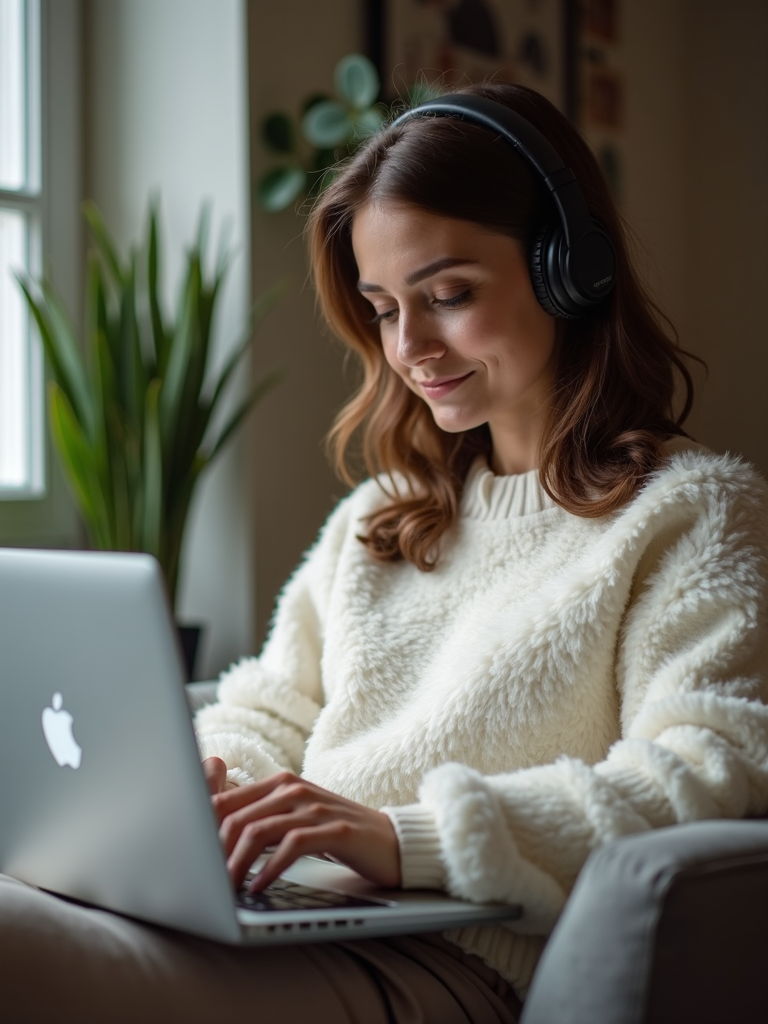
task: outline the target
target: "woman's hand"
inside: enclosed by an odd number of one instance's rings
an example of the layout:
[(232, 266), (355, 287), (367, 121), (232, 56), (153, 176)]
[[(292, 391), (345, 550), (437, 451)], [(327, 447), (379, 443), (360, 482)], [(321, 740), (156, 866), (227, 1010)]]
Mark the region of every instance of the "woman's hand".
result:
[(390, 819), (384, 814), (338, 796), (286, 771), (252, 784), (225, 790), (226, 768), (219, 758), (208, 758), (204, 763), (232, 882), (237, 888), (241, 885), (254, 860), (268, 847), (277, 847), (251, 884), (252, 891), (259, 891), (275, 879), (299, 857), (308, 854), (328, 854), (382, 887), (397, 887), (401, 881), (398, 839)]

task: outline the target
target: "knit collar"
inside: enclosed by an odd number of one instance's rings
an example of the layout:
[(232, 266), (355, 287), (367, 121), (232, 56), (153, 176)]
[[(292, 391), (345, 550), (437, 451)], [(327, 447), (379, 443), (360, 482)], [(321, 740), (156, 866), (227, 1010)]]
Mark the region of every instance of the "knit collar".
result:
[(473, 519), (505, 519), (536, 514), (557, 507), (541, 486), (538, 468), (525, 473), (506, 476), (496, 476), (491, 470), (485, 457), (479, 455), (472, 464), (467, 477), (461, 501), (461, 515)]

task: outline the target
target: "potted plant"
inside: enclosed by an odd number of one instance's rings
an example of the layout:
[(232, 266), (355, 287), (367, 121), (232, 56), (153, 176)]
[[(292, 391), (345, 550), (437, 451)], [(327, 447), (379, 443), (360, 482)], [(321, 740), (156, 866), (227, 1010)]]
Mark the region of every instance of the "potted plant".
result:
[(417, 105), (440, 94), (439, 86), (422, 81), (410, 85), (402, 99), (391, 105), (377, 101), (382, 87), (377, 69), (369, 57), (354, 53), (345, 56), (336, 64), (333, 74), (334, 94), (314, 93), (303, 101), (298, 118), (281, 110), (270, 113), (262, 121), (260, 127), (261, 140), (273, 160), (273, 165), (261, 175), (257, 183), (256, 196), (261, 207), (267, 212), (275, 213), (286, 209), (302, 196), (312, 198), (321, 193), (334, 176), (334, 164), (354, 153), (369, 136), (376, 133), (397, 107)]
[(51, 436), (93, 549), (146, 552), (155, 556), (163, 569), (171, 602), (175, 605), (181, 547), (190, 504), (200, 478), (236, 432), (253, 406), (277, 383), (280, 373), (265, 374), (231, 413), (220, 422), (221, 401), (238, 365), (250, 347), (253, 331), (283, 289), (281, 284), (260, 297), (253, 307), (243, 335), (219, 371), (212, 371), (210, 355), (216, 305), (230, 257), (223, 247), (213, 269), (207, 272), (204, 261), (208, 216), (204, 208), (195, 242), (187, 252), (184, 276), (175, 318), (167, 318), (160, 297), (161, 248), (156, 204), (151, 204), (141, 264), (136, 250), (122, 260), (95, 205), (86, 202), (83, 210), (97, 247), (88, 255), (84, 339), (79, 340), (62, 302), (49, 280), (18, 279), (42, 338), (49, 370), (48, 401)]
[(257, 196), (260, 204), (267, 212), (277, 212), (293, 204), (298, 197), (317, 194), (332, 177), (332, 167), (339, 159), (355, 150), (366, 137), (378, 131), (387, 116), (386, 106), (376, 103), (380, 90), (379, 76), (373, 63), (361, 54), (348, 54), (337, 63), (333, 76), (335, 95), (316, 93), (304, 100), (299, 118), (281, 111), (267, 115), (261, 123), (262, 141), (278, 163), (262, 175), (257, 186)]

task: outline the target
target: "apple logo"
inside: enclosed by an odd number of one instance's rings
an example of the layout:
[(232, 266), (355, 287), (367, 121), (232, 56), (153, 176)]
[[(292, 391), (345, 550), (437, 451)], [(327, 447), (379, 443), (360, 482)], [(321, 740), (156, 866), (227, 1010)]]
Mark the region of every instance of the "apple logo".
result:
[(62, 694), (55, 692), (52, 699), (52, 707), (46, 707), (42, 714), (42, 725), (45, 738), (52, 755), (60, 766), (68, 765), (75, 769), (79, 768), (81, 761), (82, 749), (74, 738), (72, 731), (73, 716), (67, 711), (62, 709)]

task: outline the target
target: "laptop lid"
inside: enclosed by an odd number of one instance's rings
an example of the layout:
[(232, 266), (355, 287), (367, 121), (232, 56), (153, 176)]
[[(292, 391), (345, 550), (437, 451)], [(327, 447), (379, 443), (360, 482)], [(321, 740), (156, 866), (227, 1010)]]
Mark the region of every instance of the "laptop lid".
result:
[[(239, 937), (230, 888), (188, 712), (181, 661), (158, 563), (146, 555), (1, 550), (0, 555), (0, 808), (0, 869), (27, 882), (127, 914), (232, 941)], [(179, 900), (175, 879), (184, 880), (195, 899)]]
[(380, 892), (347, 868), (306, 857), (282, 876), (293, 887), (322, 887), (353, 898), (328, 907), (259, 910), (235, 905), (190, 717), (177, 638), (158, 563), (146, 554), (62, 552), (0, 549), (0, 871), (40, 887), (135, 917), (229, 942), (271, 943), (433, 930), (518, 917), (518, 907), (482, 907), (434, 893)]

